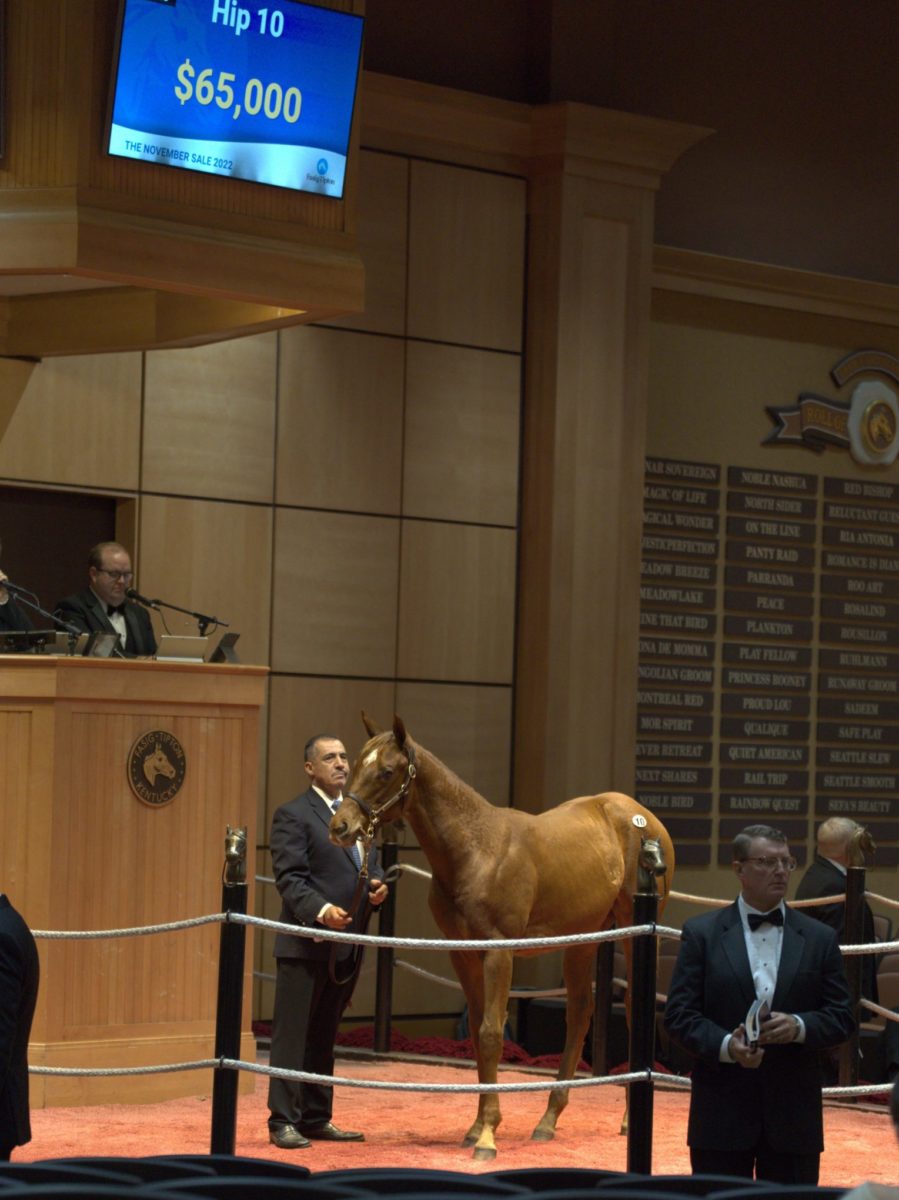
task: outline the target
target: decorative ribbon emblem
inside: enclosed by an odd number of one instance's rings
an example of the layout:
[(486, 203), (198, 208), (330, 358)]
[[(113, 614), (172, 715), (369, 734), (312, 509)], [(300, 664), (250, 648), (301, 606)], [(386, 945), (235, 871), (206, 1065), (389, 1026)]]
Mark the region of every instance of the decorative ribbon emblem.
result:
[[(857, 384), (849, 401), (845, 402), (806, 392), (800, 394), (797, 404), (790, 406), (768, 406), (767, 411), (777, 427), (765, 438), (763, 444), (782, 443), (800, 445), (820, 453), (827, 445), (847, 447), (856, 461), (863, 465), (890, 465), (899, 455), (899, 399), (893, 387), (878, 379), (865, 379)], [(899, 383), (899, 359), (881, 351), (858, 351), (848, 356), (831, 369), (831, 375), (840, 387), (862, 371), (885, 375)]]

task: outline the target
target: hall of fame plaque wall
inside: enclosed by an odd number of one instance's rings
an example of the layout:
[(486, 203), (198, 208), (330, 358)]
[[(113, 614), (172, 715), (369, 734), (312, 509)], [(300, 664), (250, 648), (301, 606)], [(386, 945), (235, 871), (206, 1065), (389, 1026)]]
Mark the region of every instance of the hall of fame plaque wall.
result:
[(876, 866), (894, 866), (899, 857), (899, 485), (787, 471), (651, 458), (646, 461), (641, 589), (636, 797), (664, 820), (676, 843), (680, 865), (729, 864), (733, 834), (750, 823), (767, 823), (784, 830), (800, 862), (805, 862), (816, 824), (829, 815), (848, 815), (869, 827), (877, 843)]

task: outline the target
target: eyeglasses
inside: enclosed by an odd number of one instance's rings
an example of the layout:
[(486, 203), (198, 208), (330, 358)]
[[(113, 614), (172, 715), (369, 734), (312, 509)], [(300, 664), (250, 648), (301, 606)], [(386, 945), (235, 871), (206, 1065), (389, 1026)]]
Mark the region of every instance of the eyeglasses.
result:
[(104, 568), (98, 568), (98, 573), (105, 573), (114, 582), (120, 581), (129, 582), (134, 578), (132, 571), (128, 571), (112, 570)]
[(792, 857), (784, 857), (750, 856), (738, 861), (745, 862), (752, 862), (756, 863), (763, 869), (769, 872), (774, 872), (778, 867), (789, 873), (793, 872), (798, 865), (797, 860)]

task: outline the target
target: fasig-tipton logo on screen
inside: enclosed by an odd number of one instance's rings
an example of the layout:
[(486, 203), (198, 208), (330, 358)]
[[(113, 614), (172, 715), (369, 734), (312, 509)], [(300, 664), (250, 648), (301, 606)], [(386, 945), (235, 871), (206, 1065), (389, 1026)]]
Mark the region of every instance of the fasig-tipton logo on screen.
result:
[(259, 5), (241, 0), (123, 0), (107, 149), (111, 155), (338, 197), (343, 196), (347, 154), (360, 64), (363, 18), (294, 0), (269, 0)]

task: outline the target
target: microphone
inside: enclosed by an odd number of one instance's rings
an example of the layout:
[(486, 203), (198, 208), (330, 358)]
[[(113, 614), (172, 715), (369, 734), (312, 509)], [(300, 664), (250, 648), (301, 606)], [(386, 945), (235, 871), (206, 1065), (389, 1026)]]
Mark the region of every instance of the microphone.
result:
[(158, 609), (160, 602), (159, 600), (150, 599), (145, 597), (136, 591), (132, 586), (125, 590), (125, 595), (128, 599), (136, 602), (146, 607), (154, 609)]
[(17, 594), (31, 595), (35, 594), (31, 590), (19, 585), (13, 583), (7, 579), (2, 579), (0, 582), (0, 588), (4, 588), (12, 594)]

